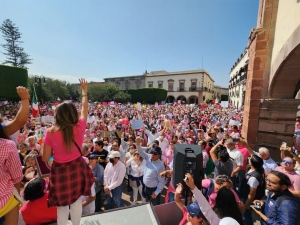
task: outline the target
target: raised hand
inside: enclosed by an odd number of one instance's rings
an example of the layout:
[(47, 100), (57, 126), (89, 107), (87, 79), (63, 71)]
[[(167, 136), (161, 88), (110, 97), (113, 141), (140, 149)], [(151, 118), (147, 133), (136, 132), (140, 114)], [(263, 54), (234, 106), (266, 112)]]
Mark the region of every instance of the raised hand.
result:
[(87, 81), (83, 78), (79, 78), (80, 85), (82, 89), (82, 94), (87, 94), (87, 86), (88, 88)]
[(21, 99), (21, 100), (26, 99), (30, 100), (28, 99), (30, 99), (30, 95), (29, 94), (28, 89), (24, 88), (26, 87), (19, 86), (16, 88), (17, 92), (17, 93)]

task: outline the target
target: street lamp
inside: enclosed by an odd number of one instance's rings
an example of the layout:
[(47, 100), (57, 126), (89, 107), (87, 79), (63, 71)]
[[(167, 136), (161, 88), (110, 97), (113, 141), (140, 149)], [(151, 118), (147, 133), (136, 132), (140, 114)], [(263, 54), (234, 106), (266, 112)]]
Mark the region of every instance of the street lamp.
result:
[(41, 98), (42, 96), (42, 84), (44, 84), (45, 86), (46, 82), (46, 77), (37, 75), (34, 75), (33, 78), (34, 78), (34, 82), (33, 87), (34, 85), (33, 89), (34, 88), (36, 87), (38, 98)]

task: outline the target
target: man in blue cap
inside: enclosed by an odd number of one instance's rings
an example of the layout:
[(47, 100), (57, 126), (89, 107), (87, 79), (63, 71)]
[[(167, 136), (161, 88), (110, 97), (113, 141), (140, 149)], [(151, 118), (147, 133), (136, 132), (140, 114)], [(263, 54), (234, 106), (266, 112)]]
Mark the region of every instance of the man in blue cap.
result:
[(145, 185), (145, 189), (144, 190), (145, 196), (154, 206), (160, 204), (160, 194), (163, 189), (165, 182), (165, 178), (160, 176), (159, 174), (163, 172), (165, 169), (163, 162), (160, 160), (162, 152), (161, 153), (161, 148), (157, 146), (152, 147), (149, 154), (143, 151), (142, 147), (141, 149), (141, 144), (143, 140), (140, 136), (136, 138), (136, 143), (139, 155), (146, 160), (146, 165), (144, 171), (143, 181)]

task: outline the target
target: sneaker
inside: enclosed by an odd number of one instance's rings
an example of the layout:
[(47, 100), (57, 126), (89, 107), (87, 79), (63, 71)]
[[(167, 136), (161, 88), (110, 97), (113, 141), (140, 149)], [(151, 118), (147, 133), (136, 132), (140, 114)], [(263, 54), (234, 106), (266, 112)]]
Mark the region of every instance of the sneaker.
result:
[(107, 199), (103, 199), (103, 205), (107, 205)]
[(135, 202), (134, 200), (131, 204), (132, 206), (137, 204), (136, 200)]

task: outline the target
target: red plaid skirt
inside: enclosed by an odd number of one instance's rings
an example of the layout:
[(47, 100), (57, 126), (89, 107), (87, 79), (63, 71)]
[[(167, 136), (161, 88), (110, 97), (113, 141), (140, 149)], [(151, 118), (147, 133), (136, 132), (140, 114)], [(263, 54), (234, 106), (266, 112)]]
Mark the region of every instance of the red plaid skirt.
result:
[(54, 161), (51, 167), (49, 190), (48, 203), (48, 207), (57, 206), (65, 206), (69, 205), (73, 203), (82, 195), (87, 196), (91, 196), (91, 187), (95, 180), (91, 169), (83, 159), (81, 156), (80, 157), (72, 161), (65, 163), (59, 163)]

